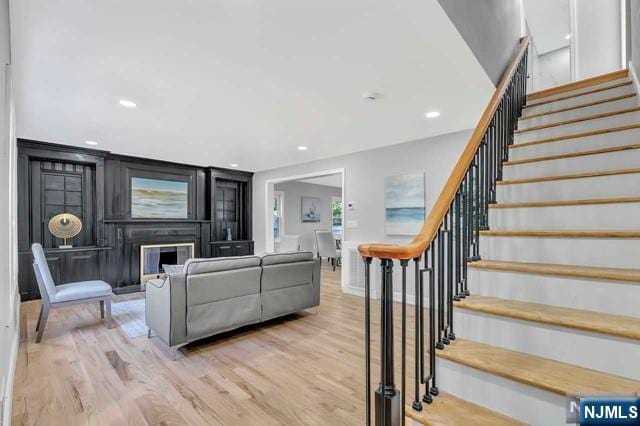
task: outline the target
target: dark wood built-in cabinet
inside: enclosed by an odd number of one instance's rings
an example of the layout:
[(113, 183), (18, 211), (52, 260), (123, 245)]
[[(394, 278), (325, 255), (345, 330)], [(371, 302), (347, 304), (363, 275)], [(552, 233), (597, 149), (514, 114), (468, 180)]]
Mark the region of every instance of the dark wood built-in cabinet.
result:
[[(195, 257), (237, 256), (253, 254), (251, 223), (251, 173), (211, 167), (201, 167), (120, 155), (108, 152), (26, 140), (18, 140), (19, 286), (23, 300), (38, 298), (39, 294), (33, 273), (30, 246), (35, 241), (43, 245), (56, 284), (83, 280), (100, 279), (112, 284), (116, 293), (140, 290), (140, 245), (175, 243), (194, 243)], [(147, 219), (133, 218), (131, 214), (131, 181), (132, 177), (178, 181), (188, 183), (188, 200), (187, 217), (180, 219)], [(72, 249), (57, 249), (63, 242), (50, 234), (47, 225), (51, 216), (64, 212), (72, 213), (82, 219), (83, 225), (81, 233), (68, 242), (74, 245)], [(231, 230), (231, 241), (227, 241), (227, 229)]]

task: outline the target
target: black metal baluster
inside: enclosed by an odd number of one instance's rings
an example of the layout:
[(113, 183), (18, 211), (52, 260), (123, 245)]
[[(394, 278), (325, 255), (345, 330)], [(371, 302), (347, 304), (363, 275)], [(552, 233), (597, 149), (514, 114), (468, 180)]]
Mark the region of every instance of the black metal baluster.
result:
[(422, 288), (422, 275), (420, 271), (420, 258), (414, 258), (415, 274), (415, 288), (414, 292), (415, 296), (415, 316), (414, 320), (415, 328), (414, 342), (415, 351), (414, 374), (415, 372), (414, 389), (414, 400), (412, 404), (412, 408), (417, 411), (422, 411), (422, 404), (420, 400), (420, 385), (424, 377), (422, 353), (423, 348), (422, 343), (423, 326), (421, 323), (423, 305)]
[(406, 307), (407, 285), (406, 287), (407, 277), (407, 272), (408, 260), (400, 260), (402, 278), (401, 287), (402, 294), (401, 317), (401, 390), (400, 395), (401, 417), (401, 424), (404, 425), (405, 423), (406, 389), (406, 330), (407, 326), (406, 315), (407, 317)]
[(447, 338), (450, 342), (456, 339), (453, 327), (453, 291), (454, 275), (453, 277), (454, 270), (453, 231), (454, 227), (453, 222), (454, 218), (453, 211), (453, 204), (449, 210), (446, 221), (447, 225), (447, 298), (448, 330)]
[(461, 188), (457, 193), (454, 203), (454, 209), (455, 213), (454, 220), (455, 226), (454, 230), (455, 242), (455, 271), (456, 269), (455, 277), (456, 289), (452, 300), (459, 301), (462, 299), (463, 286), (462, 263), (462, 258), (464, 257), (463, 250), (463, 242), (461, 233), (462, 201), (462, 185)]
[(371, 426), (371, 374), (370, 337), (370, 266), (373, 259), (369, 257), (365, 257), (363, 258), (365, 265), (365, 366), (366, 410), (366, 425)]
[(473, 216), (473, 235), (474, 239), (473, 252), (473, 260), (476, 261), (480, 259), (479, 252), (479, 206), (479, 202), (478, 198), (479, 192), (478, 162), (477, 156), (474, 160), (472, 169), (474, 174), (473, 185), (473, 206), (472, 210)]
[[(437, 345), (435, 339), (436, 333), (435, 329), (436, 325), (435, 308), (436, 288), (435, 275), (436, 259), (434, 255), (436, 250), (435, 242), (432, 242), (430, 248), (432, 254), (431, 259), (431, 265), (429, 269), (429, 314), (430, 318), (429, 325), (429, 356), (430, 368), (431, 386), (430, 390), (428, 381), (425, 388), (425, 395), (422, 401), (430, 402), (430, 398), (429, 395), (436, 396), (439, 394), (437, 383), (436, 358), (436, 353), (435, 353)], [(439, 342), (443, 346), (437, 349), (444, 349), (444, 346)]]

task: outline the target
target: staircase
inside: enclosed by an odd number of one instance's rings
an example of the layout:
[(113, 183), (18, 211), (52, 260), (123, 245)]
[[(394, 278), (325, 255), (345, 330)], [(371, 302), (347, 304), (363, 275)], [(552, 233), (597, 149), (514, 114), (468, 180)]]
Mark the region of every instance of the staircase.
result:
[[(419, 296), (416, 317), (415, 359), (428, 358), (427, 366), (416, 363), (419, 391), (414, 399), (412, 383), (407, 392), (404, 415), (421, 424), (509, 424), (564, 425), (566, 396), (627, 395), (640, 392), (640, 102), (625, 70), (527, 95), (513, 123), (498, 114), (498, 123), (507, 122), (507, 142), (493, 142), (498, 124), (482, 128), (483, 142), (478, 142), (464, 178), (451, 178), (448, 184), (458, 182), (456, 194), (442, 202), (448, 209), (431, 213), (420, 235), (408, 246), (365, 245), (359, 248), (365, 259), (380, 258), (383, 266), (398, 258), (403, 271), (403, 290), (408, 261), (415, 260), (417, 278), (416, 291)], [(377, 419), (393, 405), (390, 384), (382, 381), (376, 396), (376, 424), (398, 424)], [(442, 408), (453, 398), (465, 407), (466, 421)], [(431, 345), (443, 349), (421, 348), (420, 335)], [(427, 308), (419, 300), (430, 298)], [(437, 402), (446, 391), (444, 403)]]
[(531, 424), (561, 424), (564, 420), (566, 395), (626, 394), (640, 392), (640, 226), (640, 111), (636, 92), (625, 70), (588, 81), (529, 95), (503, 169), (502, 180), (497, 182), (497, 203), (489, 206), (489, 230), (480, 230), (480, 261), (469, 263), (469, 297), (454, 303), (454, 322), (459, 338), (439, 354), (441, 388), (462, 398)]

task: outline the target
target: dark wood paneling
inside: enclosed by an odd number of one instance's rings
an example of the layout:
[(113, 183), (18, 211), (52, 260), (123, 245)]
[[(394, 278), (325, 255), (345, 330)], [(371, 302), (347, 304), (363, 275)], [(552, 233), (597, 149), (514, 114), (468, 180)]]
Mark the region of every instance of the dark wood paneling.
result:
[[(194, 166), (113, 154), (108, 152), (19, 139), (18, 166), (18, 195), (19, 283), (23, 300), (40, 297), (31, 266), (30, 244), (40, 242), (46, 247), (54, 247), (62, 243), (49, 236), (45, 221), (61, 206), (83, 219), (83, 232), (73, 240), (74, 250), (65, 252), (51, 248), (46, 249), (56, 284), (72, 281), (101, 279), (110, 283), (116, 292), (125, 292), (138, 290), (140, 244), (194, 242), (195, 257), (253, 254), (251, 226), (251, 173), (234, 170)], [(131, 218), (130, 182), (132, 177), (178, 180), (189, 183), (188, 219), (152, 220)], [(234, 220), (215, 222), (215, 212), (216, 182), (220, 183), (217, 187), (233, 191), (235, 201)], [(232, 223), (235, 241), (216, 241), (224, 237), (225, 222)], [(218, 249), (219, 245), (229, 245), (230, 249)]]

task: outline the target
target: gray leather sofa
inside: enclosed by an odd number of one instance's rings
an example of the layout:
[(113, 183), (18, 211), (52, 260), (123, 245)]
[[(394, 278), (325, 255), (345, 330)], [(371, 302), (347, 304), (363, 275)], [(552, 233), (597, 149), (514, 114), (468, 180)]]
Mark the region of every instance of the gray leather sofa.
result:
[(246, 325), (257, 323), (319, 305), (320, 301), (320, 261), (309, 252), (294, 252), (252, 256), (204, 259), (190, 259), (185, 263), (182, 273), (169, 275), (165, 280), (153, 280), (146, 283), (146, 326), (171, 348), (178, 348), (196, 340)]

